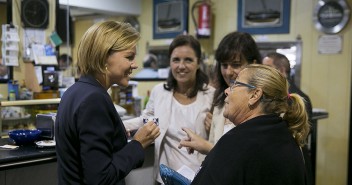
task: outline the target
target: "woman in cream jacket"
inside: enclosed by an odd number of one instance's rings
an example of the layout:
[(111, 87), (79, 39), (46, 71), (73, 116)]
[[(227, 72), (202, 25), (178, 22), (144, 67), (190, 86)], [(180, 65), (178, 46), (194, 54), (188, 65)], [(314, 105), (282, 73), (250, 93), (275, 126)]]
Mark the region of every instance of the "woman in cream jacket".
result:
[(170, 72), (166, 83), (158, 84), (152, 89), (150, 97), (146, 107), (141, 116), (124, 122), (126, 128), (132, 130), (136, 129), (143, 125), (143, 118), (155, 117), (159, 119), (160, 136), (155, 141), (155, 151), (154, 174), (158, 183), (162, 183), (159, 173), (159, 165), (164, 164), (176, 170), (185, 167), (192, 169), (195, 173), (199, 168), (204, 157), (197, 152), (189, 156), (187, 149), (177, 149), (179, 142), (187, 137), (186, 133), (182, 131), (182, 127), (187, 127), (204, 139), (208, 138), (204, 125), (204, 121), (206, 114), (210, 110), (215, 89), (208, 85), (209, 80), (205, 73), (200, 69), (201, 63), (201, 48), (199, 43), (193, 36), (185, 35), (180, 35), (175, 38), (171, 44), (169, 49), (170, 67)]

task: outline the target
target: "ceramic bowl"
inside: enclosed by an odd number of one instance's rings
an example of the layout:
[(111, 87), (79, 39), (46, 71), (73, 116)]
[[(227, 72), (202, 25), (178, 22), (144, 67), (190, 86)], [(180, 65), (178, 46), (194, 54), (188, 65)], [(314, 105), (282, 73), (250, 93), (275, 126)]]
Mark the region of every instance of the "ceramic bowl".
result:
[(42, 131), (40, 130), (29, 130), (23, 129), (25, 130), (15, 130), (11, 131), (8, 133), (9, 137), (15, 141), (16, 145), (20, 145), (31, 144), (38, 140)]

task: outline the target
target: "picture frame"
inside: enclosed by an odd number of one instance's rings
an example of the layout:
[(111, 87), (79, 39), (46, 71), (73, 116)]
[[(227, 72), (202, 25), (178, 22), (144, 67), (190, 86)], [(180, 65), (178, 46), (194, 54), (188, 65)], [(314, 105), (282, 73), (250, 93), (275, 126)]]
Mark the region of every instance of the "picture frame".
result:
[(173, 38), (180, 34), (185, 33), (183, 32), (188, 32), (188, 0), (153, 0), (153, 39), (160, 39)]
[(242, 32), (246, 32), (252, 34), (278, 34), (289, 33), (290, 23), (290, 6), (291, 0), (238, 0), (238, 31)]

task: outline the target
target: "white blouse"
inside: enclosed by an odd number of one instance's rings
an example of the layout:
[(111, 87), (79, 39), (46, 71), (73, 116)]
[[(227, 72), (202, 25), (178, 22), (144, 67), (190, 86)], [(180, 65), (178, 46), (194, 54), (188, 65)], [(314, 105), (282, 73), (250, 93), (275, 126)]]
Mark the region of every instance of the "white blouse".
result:
[[(195, 152), (194, 154), (188, 154), (187, 150), (184, 146), (182, 149), (178, 149), (178, 146), (181, 139), (187, 138), (187, 134), (183, 131), (182, 132), (182, 127), (186, 127), (194, 131), (195, 127), (196, 119), (199, 113), (201, 106), (204, 106), (198, 99), (192, 103), (187, 105), (183, 105), (178, 102), (174, 97), (172, 101), (170, 120), (170, 124), (166, 132), (164, 140), (161, 145), (161, 148), (170, 148), (167, 150), (161, 150), (159, 164), (164, 164), (168, 166), (177, 171), (179, 169), (184, 165), (189, 167), (195, 172), (198, 170), (201, 164), (198, 157)], [(160, 176), (158, 175), (159, 182), (162, 182)]]

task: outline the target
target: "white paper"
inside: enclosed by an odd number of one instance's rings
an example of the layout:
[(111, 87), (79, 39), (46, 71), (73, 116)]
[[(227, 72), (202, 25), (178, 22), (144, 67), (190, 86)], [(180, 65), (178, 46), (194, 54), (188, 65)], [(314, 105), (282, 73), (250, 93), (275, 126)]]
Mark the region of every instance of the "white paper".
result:
[(34, 66), (35, 71), (38, 82), (38, 84), (41, 84), (43, 82), (42, 67), (40, 66)]
[(3, 26), (2, 24), (2, 35), (1, 40), (4, 42), (11, 41), (15, 42), (19, 42), (20, 41), (18, 31), (18, 27), (16, 26), (10, 27), (12, 26), (8, 24), (4, 24)]
[(40, 56), (36, 58), (38, 59), (37, 60), (36, 64), (43, 65), (57, 65), (58, 63), (56, 56)]
[(28, 28), (24, 30), (23, 38), (24, 42), (24, 47), (28, 46), (30, 44), (43, 44), (43, 46), (46, 42), (45, 37), (45, 30), (39, 29), (28, 29)]
[(342, 52), (342, 45), (343, 39), (342, 41), (342, 36), (338, 35), (322, 35), (324, 36), (320, 36), (318, 40), (318, 52), (321, 54), (337, 54)]
[(5, 35), (5, 39), (6, 41), (19, 42), (19, 37), (17, 32), (9, 32)]
[(1, 38), (2, 44), (2, 52), (3, 64), (7, 66), (18, 66), (19, 64), (18, 59), (19, 51), (19, 47), (18, 47), (20, 39), (19, 38), (18, 30), (18, 26), (14, 25), (5, 24), (3, 25), (2, 26), (2, 34)]
[(55, 55), (50, 56), (46, 56), (45, 45), (39, 44), (33, 44), (32, 47), (32, 52), (34, 59), (36, 65), (57, 65), (58, 63), (57, 59)]
[(17, 66), (19, 65), (18, 58), (19, 57), (7, 56), (3, 58), (4, 62), (3, 60), (4, 65), (9, 66)]
[(15, 57), (17, 57), (19, 52), (20, 51), (12, 50), (6, 50), (8, 51), (4, 51), (6, 52), (6, 56)]
[(31, 52), (33, 56), (35, 63), (36, 64), (38, 65), (40, 63), (39, 61), (39, 57), (45, 56), (45, 50), (44, 45), (40, 44), (32, 44), (31, 46), (32, 52)]
[(27, 51), (25, 52), (23, 52), (23, 57), (27, 59), (26, 60), (30, 61), (35, 60), (34, 56), (31, 52), (32, 50), (30, 49), (34, 46), (33, 45), (39, 44), (37, 45), (44, 45), (46, 42), (45, 35), (46, 37), (45, 30), (37, 29), (28, 29), (28, 28), (24, 30), (23, 37), (23, 51)]
[(8, 41), (10, 42), (4, 42), (3, 45), (4, 49), (7, 50), (12, 50), (19, 51), (18, 42), (12, 42)]
[(195, 176), (195, 172), (189, 167), (185, 165), (184, 165), (179, 169), (176, 171), (188, 179), (192, 181), (193, 181), (193, 180)]

